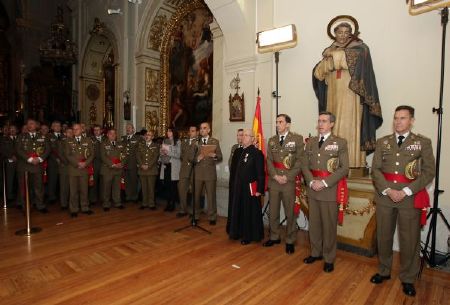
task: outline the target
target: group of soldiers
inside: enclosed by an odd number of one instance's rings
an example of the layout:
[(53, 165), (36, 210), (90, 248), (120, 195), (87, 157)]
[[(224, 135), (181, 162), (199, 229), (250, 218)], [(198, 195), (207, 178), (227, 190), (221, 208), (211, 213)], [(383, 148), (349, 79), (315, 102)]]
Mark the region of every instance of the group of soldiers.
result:
[[(69, 207), (72, 218), (76, 216), (80, 209), (82, 213), (93, 214), (88, 203), (101, 201), (106, 212), (113, 206), (122, 210), (121, 187), (125, 189), (126, 201), (138, 201), (138, 184), (142, 190), (142, 200), (141, 209), (155, 209), (155, 183), (160, 170), (158, 164), (161, 153), (161, 145), (154, 141), (154, 131), (146, 131), (138, 136), (130, 123), (126, 127), (126, 134), (119, 141), (115, 129), (109, 129), (105, 137), (100, 126), (93, 126), (91, 135), (86, 134), (86, 127), (80, 123), (62, 130), (59, 121), (51, 124), (51, 133), (45, 134), (36, 121), (30, 118), (18, 136), (16, 126), (4, 127), (1, 143), (1, 155), (5, 165), (8, 199), (13, 199), (14, 181), (18, 180), (17, 205), (22, 208), (24, 201), (24, 173), (27, 172), (35, 206), (42, 213), (47, 213), (43, 182), (47, 183), (48, 200), (56, 200), (56, 185), (59, 179), (60, 201), (62, 209)], [(347, 141), (334, 135), (332, 131), (336, 118), (331, 112), (320, 112), (317, 124), (318, 136), (303, 140), (302, 136), (290, 131), (291, 119), (287, 114), (279, 114), (276, 119), (277, 134), (269, 139), (267, 149), (267, 169), (268, 179), (270, 236), (262, 245), (270, 247), (281, 243), (280, 224), (280, 208), (282, 203), (286, 217), (285, 252), (290, 255), (295, 252), (297, 229), (295, 208), (301, 179), (306, 190), (309, 209), (309, 230), (311, 254), (303, 260), (305, 264), (311, 264), (319, 260), (324, 260), (324, 272), (333, 272), (336, 254), (337, 225), (342, 223), (348, 198), (346, 179), (349, 171)], [(394, 133), (378, 139), (372, 165), (372, 176), (375, 190), (379, 271), (369, 280), (376, 285), (391, 278), (393, 235), (398, 224), (401, 257), (400, 276), (404, 293), (410, 296), (415, 296), (414, 282), (419, 270), (420, 229), (429, 200), (425, 188), (435, 177), (434, 157), (430, 139), (411, 132), (414, 121), (414, 108), (407, 106), (398, 106), (394, 114)], [(181, 141), (179, 154), (170, 154), (180, 161), (178, 188), (180, 204), (177, 217), (183, 217), (189, 214), (199, 220), (201, 196), (206, 190), (209, 224), (215, 226), (217, 217), (216, 192), (217, 173), (215, 165), (223, 159), (218, 139), (210, 137), (211, 126), (205, 122), (198, 126), (190, 126), (187, 137)], [(188, 190), (193, 193), (196, 211), (188, 210)], [(242, 143), (238, 143), (232, 147), (230, 160)], [(238, 130), (238, 142), (244, 131)]]
[[(90, 208), (91, 204), (101, 203), (104, 211), (109, 211), (111, 207), (123, 209), (125, 202), (138, 202), (142, 190), (142, 198), (140, 209), (156, 210), (155, 193), (157, 179), (160, 174), (160, 161), (163, 154), (179, 159), (181, 165), (178, 186), (180, 204), (177, 217), (183, 217), (193, 212), (187, 208), (188, 192), (192, 192), (192, 179), (195, 174), (196, 180), (195, 198), (197, 210), (193, 216), (198, 220), (200, 213), (200, 203), (205, 189), (208, 199), (208, 218), (211, 225), (215, 225), (217, 217), (216, 194), (216, 163), (222, 160), (219, 141), (209, 136), (210, 130), (210, 123), (201, 123), (200, 128), (191, 125), (187, 138), (181, 141), (179, 154), (172, 154), (162, 150), (161, 141), (157, 141), (152, 130), (136, 133), (133, 124), (126, 124), (126, 134), (119, 139), (115, 129), (109, 129), (105, 132), (101, 126), (93, 125), (89, 132), (84, 124), (74, 124), (70, 126), (64, 126), (58, 121), (53, 122), (49, 128), (33, 119), (28, 119), (19, 134), (16, 125), (6, 125), (2, 130), (3, 134), (0, 140), (1, 158), (5, 171), (6, 196), (9, 203), (15, 202), (19, 210), (25, 206), (25, 172), (28, 176), (28, 186), (31, 202), (40, 213), (48, 213), (47, 203), (59, 202), (63, 210), (69, 210), (71, 217), (77, 217), (79, 212), (90, 215), (94, 212)], [(204, 145), (214, 146), (214, 151), (204, 156), (198, 147)], [(175, 145), (170, 145), (169, 150), (175, 149)], [(193, 174), (193, 164), (197, 165)], [(120, 196), (123, 190), (125, 197)]]
[[(263, 247), (270, 247), (281, 242), (280, 233), (280, 205), (282, 201), (287, 220), (285, 240), (286, 246), (285, 251), (289, 254), (294, 253), (297, 233), (295, 208), (299, 182), (302, 177), (308, 200), (309, 218), (310, 255), (303, 260), (306, 265), (324, 259), (323, 271), (333, 272), (336, 256), (337, 234), (337, 225), (342, 223), (348, 198), (348, 192), (346, 180), (349, 170), (347, 140), (336, 136), (331, 132), (337, 119), (331, 112), (320, 112), (317, 125), (318, 136), (307, 139), (290, 131), (291, 118), (285, 114), (278, 115), (276, 122), (277, 134), (269, 139), (267, 151), (267, 169), (268, 173), (270, 237), (263, 243)], [(379, 259), (379, 272), (371, 277), (370, 282), (380, 284), (391, 277), (394, 232), (398, 226), (400, 253), (400, 270), (399, 277), (402, 283), (404, 293), (409, 296), (415, 296), (414, 282), (419, 271), (420, 229), (426, 220), (426, 209), (430, 204), (426, 186), (431, 183), (435, 175), (435, 162), (430, 139), (411, 131), (414, 121), (414, 107), (403, 105), (397, 107), (394, 114), (393, 125), (394, 132), (377, 140), (371, 169), (371, 173), (375, 189), (374, 200), (376, 204), (377, 236), (377, 244)]]

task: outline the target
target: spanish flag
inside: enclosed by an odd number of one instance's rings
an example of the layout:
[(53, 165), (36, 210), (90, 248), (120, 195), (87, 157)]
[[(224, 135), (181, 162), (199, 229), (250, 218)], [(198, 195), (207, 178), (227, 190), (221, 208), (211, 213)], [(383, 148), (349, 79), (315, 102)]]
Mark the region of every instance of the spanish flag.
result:
[[(259, 90), (258, 88), (258, 93), (256, 106), (255, 113), (253, 121), (253, 126), (252, 128), (257, 142), (255, 146), (262, 151), (262, 152), (264, 156), (264, 160), (266, 161), (266, 149), (264, 137), (263, 132), (261, 116), (261, 98), (259, 94)], [(268, 178), (267, 173), (266, 162), (264, 162), (266, 176), (265, 183), (265, 188), (267, 191)]]
[(262, 152), (264, 156), (265, 158), (266, 156), (265, 141), (264, 139), (262, 126), (261, 113), (261, 108), (260, 104), (261, 102), (261, 98), (259, 95), (259, 89), (258, 92), (256, 107), (253, 122), (253, 126), (252, 128), (257, 141), (257, 148), (259, 148)]

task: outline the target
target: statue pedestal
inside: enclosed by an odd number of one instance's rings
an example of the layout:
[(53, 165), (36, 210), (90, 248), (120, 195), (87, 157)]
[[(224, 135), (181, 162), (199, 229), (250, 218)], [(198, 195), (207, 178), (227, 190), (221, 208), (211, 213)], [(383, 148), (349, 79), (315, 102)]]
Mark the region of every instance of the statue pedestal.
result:
[(348, 178), (349, 198), (349, 202), (347, 212), (344, 217), (344, 222), (342, 226), (338, 226), (337, 235), (338, 233), (338, 248), (344, 250), (367, 256), (373, 256), (376, 252), (376, 228), (375, 207), (373, 201), (375, 191), (370, 177), (357, 178)]

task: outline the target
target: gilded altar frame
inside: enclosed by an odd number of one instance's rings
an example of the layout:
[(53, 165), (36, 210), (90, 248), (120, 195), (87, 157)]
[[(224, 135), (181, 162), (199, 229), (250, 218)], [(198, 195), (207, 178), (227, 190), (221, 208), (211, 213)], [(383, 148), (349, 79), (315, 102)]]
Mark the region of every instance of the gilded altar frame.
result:
[(169, 106), (170, 84), (170, 72), (169, 62), (171, 37), (179, 23), (183, 18), (194, 10), (204, 8), (209, 9), (202, 0), (185, 1), (171, 17), (171, 18), (168, 22), (161, 41), (160, 54), (161, 69), (160, 86), (160, 117), (158, 130), (158, 134), (164, 134), (169, 124)]

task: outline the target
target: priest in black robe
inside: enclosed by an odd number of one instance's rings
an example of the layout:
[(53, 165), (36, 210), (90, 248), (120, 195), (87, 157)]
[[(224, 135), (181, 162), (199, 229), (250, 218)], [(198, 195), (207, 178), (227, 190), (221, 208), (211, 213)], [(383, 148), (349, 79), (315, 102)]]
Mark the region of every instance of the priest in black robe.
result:
[(230, 239), (236, 240), (240, 239), (243, 246), (253, 241), (260, 242), (264, 236), (264, 232), (261, 205), (261, 195), (264, 194), (265, 186), (265, 181), (264, 158), (262, 152), (253, 145), (254, 139), (253, 131), (249, 129), (244, 130), (242, 154), (241, 152), (234, 176), (234, 182), (232, 198), (232, 204), (229, 235)]
[(239, 159), (241, 155), (243, 148), (242, 143), (243, 133), (243, 129), (238, 129), (237, 134), (237, 142), (239, 143), (233, 145), (231, 151), (229, 161), (228, 160), (230, 174), (229, 179), (229, 186), (228, 209), (228, 215), (226, 227), (226, 233), (229, 234), (230, 232), (230, 228), (232, 212), (232, 204), (234, 189), (233, 191), (234, 185), (234, 180)]

